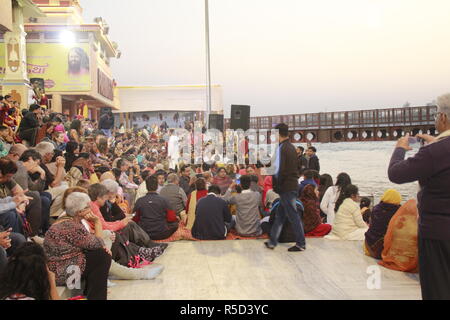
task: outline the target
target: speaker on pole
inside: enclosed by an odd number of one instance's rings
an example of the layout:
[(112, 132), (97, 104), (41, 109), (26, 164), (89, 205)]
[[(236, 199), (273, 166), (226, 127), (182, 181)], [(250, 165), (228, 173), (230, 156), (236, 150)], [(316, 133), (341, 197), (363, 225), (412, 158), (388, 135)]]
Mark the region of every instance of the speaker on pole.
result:
[(216, 129), (222, 132), (223, 132), (224, 128), (224, 115), (222, 114), (210, 114), (209, 117), (209, 128), (207, 129)]
[(247, 131), (250, 127), (250, 106), (246, 105), (232, 105), (231, 107), (231, 111), (230, 128), (234, 130), (241, 129), (245, 131)]

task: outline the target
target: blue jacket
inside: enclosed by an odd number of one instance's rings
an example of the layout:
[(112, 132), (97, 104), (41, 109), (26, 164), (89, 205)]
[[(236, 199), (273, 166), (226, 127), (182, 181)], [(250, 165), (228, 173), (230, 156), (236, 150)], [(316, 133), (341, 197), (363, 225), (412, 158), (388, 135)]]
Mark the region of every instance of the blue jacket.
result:
[(306, 179), (308, 180), (303, 180), (299, 185), (298, 192), (298, 196), (300, 197), (303, 190), (307, 185), (315, 185), (313, 186), (317, 187), (317, 183), (312, 179)]

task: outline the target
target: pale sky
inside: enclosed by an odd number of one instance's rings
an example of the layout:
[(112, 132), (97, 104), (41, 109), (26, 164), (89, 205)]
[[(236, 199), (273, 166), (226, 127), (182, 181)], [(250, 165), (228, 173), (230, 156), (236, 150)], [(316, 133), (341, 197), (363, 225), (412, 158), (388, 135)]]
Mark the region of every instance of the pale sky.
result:
[[(450, 92), (450, 0), (218, 0), (210, 0), (212, 83), (223, 85), (224, 109), (228, 118), (231, 103), (252, 105), (252, 116), (341, 110), (398, 107), (408, 101), (413, 105), (424, 105), (444, 93)], [(204, 0), (81, 0), (86, 22), (92, 22), (94, 17), (101, 16), (109, 22), (111, 39), (117, 42), (122, 53), (122, 59), (112, 61), (113, 73), (119, 85), (159, 85), (206, 84), (204, 32)]]

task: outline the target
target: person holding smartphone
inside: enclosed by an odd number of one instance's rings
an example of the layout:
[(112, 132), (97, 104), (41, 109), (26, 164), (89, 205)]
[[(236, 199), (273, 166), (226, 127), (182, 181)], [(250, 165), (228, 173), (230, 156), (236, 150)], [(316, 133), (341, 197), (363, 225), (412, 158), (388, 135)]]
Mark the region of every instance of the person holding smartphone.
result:
[(406, 152), (411, 150), (409, 133), (399, 139), (390, 161), (388, 172), (389, 180), (394, 183), (401, 184), (419, 181), (420, 190), (417, 196), (419, 216), (418, 241), (419, 271), (422, 296), (423, 300), (450, 299), (450, 175), (450, 93), (437, 98), (437, 112), (435, 116), (435, 126), (440, 134), (436, 138), (425, 134), (417, 135), (417, 137), (424, 139), (427, 145), (423, 147), (413, 156), (406, 159)]

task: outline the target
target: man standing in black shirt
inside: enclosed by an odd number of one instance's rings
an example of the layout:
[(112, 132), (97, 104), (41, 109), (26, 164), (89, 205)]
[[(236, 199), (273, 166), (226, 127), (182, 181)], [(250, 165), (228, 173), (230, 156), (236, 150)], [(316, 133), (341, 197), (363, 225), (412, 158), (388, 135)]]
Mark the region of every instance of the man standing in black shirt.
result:
[(29, 111), (25, 115), (20, 123), (18, 130), (18, 134), (21, 139), (28, 142), (30, 146), (34, 146), (36, 137), (37, 131), (39, 127), (39, 120), (38, 116), (42, 113), (40, 105), (33, 104), (35, 105), (31, 105)]
[(111, 129), (115, 128), (114, 127), (115, 121), (113, 113), (110, 111), (101, 116), (99, 122), (98, 127), (109, 139), (111, 136)]
[(320, 172), (320, 166), (319, 159), (316, 154), (317, 151), (315, 147), (311, 146), (309, 146), (306, 152), (307, 156), (307, 169), (311, 170), (315, 170), (318, 172)]
[(280, 206), (272, 228), (269, 241), (265, 242), (266, 247), (273, 250), (277, 245), (280, 234), (286, 218), (288, 218), (295, 234), (296, 241), (296, 245), (287, 250), (293, 252), (304, 251), (306, 247), (303, 225), (297, 210), (296, 201), (298, 189), (298, 157), (295, 148), (289, 140), (289, 129), (287, 125), (283, 123), (278, 125), (274, 128), (279, 131), (279, 138), (280, 142), (278, 147), (275, 161), (276, 171), (273, 177), (273, 190), (280, 195)]
[(302, 176), (303, 172), (306, 170), (308, 163), (308, 162), (304, 154), (304, 149), (302, 146), (298, 146), (296, 149), (298, 158), (299, 176)]

